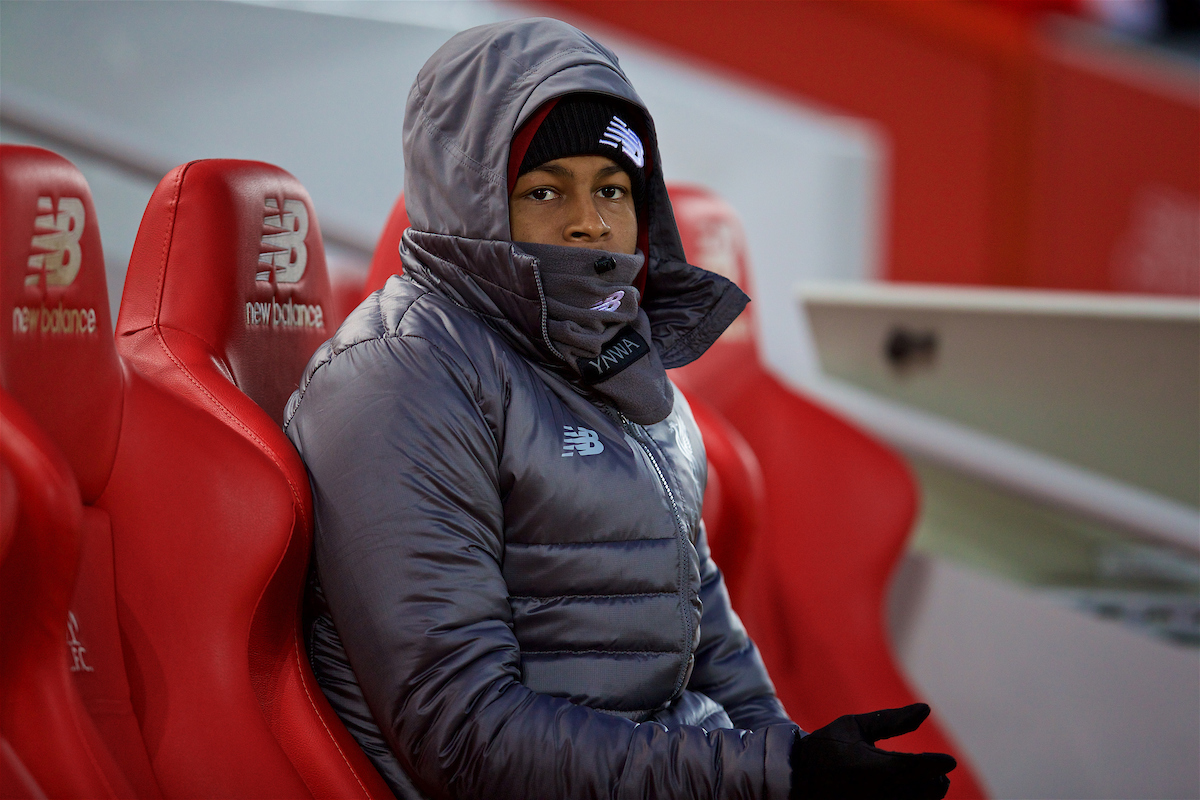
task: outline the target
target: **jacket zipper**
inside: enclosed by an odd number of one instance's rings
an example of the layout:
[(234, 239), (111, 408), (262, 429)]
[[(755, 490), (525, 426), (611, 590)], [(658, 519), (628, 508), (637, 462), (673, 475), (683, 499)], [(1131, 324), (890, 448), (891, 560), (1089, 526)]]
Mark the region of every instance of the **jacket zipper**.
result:
[(540, 326), (543, 340), (552, 353), (563, 361), (569, 363), (569, 359), (558, 350), (551, 340), (548, 333), (548, 308), (541, 278), (539, 261), (535, 258), (532, 262), (532, 271), (539, 297), (540, 308), (539, 315)]
[(684, 603), (683, 613), (686, 636), (684, 647), (684, 662), (672, 694), (675, 698), (683, 688), (684, 679), (687, 673), (687, 666), (693, 655), (693, 645), (694, 631), (690, 615), (687, 609), (689, 605), (683, 591), (684, 581), (683, 571), (685, 562), (684, 541), (687, 537), (686, 525), (680, 513), (672, 490), (649, 444), (642, 439), (634, 425), (621, 411), (617, 411), (622, 427), (636, 441), (646, 454), (667, 496), (676, 528), (678, 566), (677, 581), (681, 599)]

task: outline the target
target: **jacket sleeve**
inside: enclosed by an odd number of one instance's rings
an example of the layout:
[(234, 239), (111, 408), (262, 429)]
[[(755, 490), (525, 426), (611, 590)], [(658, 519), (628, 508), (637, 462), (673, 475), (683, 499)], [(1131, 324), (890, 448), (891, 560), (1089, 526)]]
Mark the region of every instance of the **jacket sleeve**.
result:
[(697, 649), (695, 666), (688, 685), (689, 690), (703, 693), (722, 705), (737, 728), (756, 730), (772, 725), (791, 722), (779, 700), (757, 649), (732, 607), (723, 578), (709, 551), (705, 526), (702, 521), (697, 543), (701, 581), (700, 595), (703, 606), (700, 643)]
[(314, 491), (316, 563), (333, 620), (371, 712), (405, 770), (424, 793), (435, 798), (785, 798), (791, 781), (788, 760), (795, 726), (770, 726), (749, 732), (638, 724), (529, 690), (519, 682), (521, 659), (501, 565), (504, 554), (502, 489), (498, 472), (506, 392), (500, 375), (481, 376), (462, 352), (448, 353), (417, 337), (393, 337), (362, 342), (331, 357), (311, 377), (288, 428), (308, 467)]

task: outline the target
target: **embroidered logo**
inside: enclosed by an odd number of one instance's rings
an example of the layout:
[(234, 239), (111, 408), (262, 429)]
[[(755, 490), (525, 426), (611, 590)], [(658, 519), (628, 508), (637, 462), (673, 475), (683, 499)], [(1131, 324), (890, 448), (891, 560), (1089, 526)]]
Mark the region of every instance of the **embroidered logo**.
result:
[(599, 355), (593, 359), (585, 357), (577, 359), (577, 364), (584, 379), (592, 383), (596, 383), (611, 378), (650, 352), (649, 344), (630, 326), (626, 326), (604, 346)]
[(37, 198), (37, 214), (34, 226), (44, 232), (33, 234), (31, 245), (33, 249), (41, 251), (28, 256), (27, 266), (34, 272), (25, 276), (25, 286), (36, 286), (44, 272), (47, 286), (66, 286), (72, 283), (80, 270), (82, 257), (80, 244), (85, 222), (84, 203), (78, 198), (60, 197), (56, 214), (52, 197), (42, 196)]
[(87, 648), (78, 640), (79, 624), (73, 612), (68, 611), (67, 643), (70, 649), (72, 660), (71, 672), (94, 672), (94, 668), (86, 664), (85, 659)]
[(677, 417), (672, 417), (669, 423), (669, 427), (673, 433), (680, 450), (689, 462), (694, 462), (695, 458), (693, 447), (689, 436), (682, 422)]
[[(264, 216), (256, 280), (270, 282), (273, 274), (275, 284), (298, 283), (304, 274), (307, 266), (307, 247), (305, 241), (310, 226), (307, 208), (302, 200), (292, 199), (280, 200), (272, 197), (264, 200)], [(282, 302), (275, 296), (265, 301), (251, 301), (245, 303), (245, 323), (250, 329), (267, 327), (295, 331), (324, 328), (324, 310), (320, 304), (307, 304), (290, 299)]]
[[(69, 287), (76, 279), (82, 266), (81, 238), (85, 227), (85, 208), (81, 198), (59, 197), (56, 210), (53, 197), (39, 196), (37, 202), (34, 228), (30, 244), (32, 252), (27, 259), (28, 274), (23, 279), (28, 292), (36, 293), (44, 278), (44, 287)], [(14, 334), (96, 334), (98, 322), (95, 308), (65, 306), (64, 302), (48, 307), (44, 300), (39, 304), (28, 306), (14, 306), (12, 313), (12, 329)]]
[(255, 280), (268, 281), (273, 272), (277, 283), (294, 283), (299, 281), (305, 272), (307, 261), (307, 251), (305, 241), (309, 226), (307, 209), (303, 201), (292, 199), (284, 200), (281, 210), (279, 201), (275, 198), (266, 198), (264, 202), (264, 217), (258, 269)]
[(623, 290), (618, 290), (607, 297), (602, 301), (591, 307), (591, 311), (614, 312), (618, 310), (621, 302), (625, 294)]
[(640, 139), (636, 134), (622, 119), (614, 115), (611, 120), (599, 143), (622, 150), (638, 168), (642, 168), (644, 164), (644, 148)]
[(564, 436), (562, 457), (570, 457), (577, 454), (582, 456), (596, 455), (604, 451), (604, 446), (595, 431), (582, 427), (563, 426)]
[(246, 302), (245, 307), (245, 319), (247, 327), (267, 326), (291, 330), (324, 329), (323, 307), (318, 304), (310, 304), (296, 303), (290, 299), (280, 304), (277, 299), (272, 298), (267, 302)]

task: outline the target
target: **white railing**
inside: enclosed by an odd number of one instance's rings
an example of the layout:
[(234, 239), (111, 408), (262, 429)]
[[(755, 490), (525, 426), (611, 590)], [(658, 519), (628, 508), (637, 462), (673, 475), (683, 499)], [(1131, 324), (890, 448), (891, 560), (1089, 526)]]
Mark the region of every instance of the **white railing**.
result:
[[(854, 358), (876, 390), (888, 383), (882, 336), (894, 320), (926, 320), (932, 335), (957, 336), (957, 342), (941, 342), (930, 346), (957, 345), (956, 364), (963, 365), (963, 348), (973, 346), (985, 357), (996, 349), (961, 341), (974, 333), (976, 318), (994, 334), (998, 320), (1022, 334), (1021, 346), (1031, 346), (1040, 334), (1028, 332), (1041, 319), (1124, 325), (1139, 321), (1173, 328), (1177, 353), (1122, 353), (1123, 363), (1154, 363), (1159, 368), (1191, 375), (1196, 346), (1200, 341), (1200, 299), (1052, 291), (1014, 290), (870, 283), (825, 283), (798, 285), (796, 291), (802, 315), (830, 326), (822, 332), (814, 331), (812, 338), (823, 358)], [(1138, 537), (1200, 555), (1200, 508), (1005, 438), (1002, 430), (989, 433), (904, 400), (904, 381), (896, 380), (894, 390), (875, 391), (823, 374), (804, 379), (803, 387), (902, 450), (1038, 502), (1107, 524)], [(1177, 425), (1184, 435), (1194, 439), (1194, 413), (1200, 416), (1200, 404), (1189, 398), (1200, 389), (1184, 380), (1186, 397), (1171, 397), (1173, 421), (1155, 423)], [(1059, 412), (1070, 413), (1070, 403), (1097, 402), (1095, 396), (1059, 394)], [(1045, 349), (1053, 349), (1064, 328), (1054, 327), (1042, 336)], [(1058, 376), (1052, 371), (1038, 375), (1034, 391), (1051, 386)], [(1018, 346), (1010, 364), (994, 364), (996, 370), (1017, 369), (1025, 355)], [(1096, 341), (1100, 365), (1105, 365), (1104, 341)], [(924, 386), (924, 400), (939, 390), (937, 383)], [(1155, 374), (1125, 378), (1153, 381)], [(1010, 409), (1015, 419), (1030, 409)], [(1098, 441), (1107, 433), (1099, 429), (1094, 435)]]

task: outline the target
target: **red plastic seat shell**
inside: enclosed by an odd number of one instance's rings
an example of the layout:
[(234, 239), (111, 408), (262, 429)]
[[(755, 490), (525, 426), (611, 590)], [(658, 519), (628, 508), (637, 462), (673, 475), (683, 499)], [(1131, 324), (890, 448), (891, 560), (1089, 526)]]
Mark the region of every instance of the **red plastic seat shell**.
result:
[[(127, 632), (135, 699), (156, 773), (167, 797), (390, 797), (388, 789), (324, 699), (303, 653), (298, 608), (311, 539), (311, 497), (304, 465), (279, 426), (284, 404), (311, 353), (331, 332), (325, 325), (288, 323), (287, 307), (325, 308), (331, 297), (318, 224), (307, 191), (284, 170), (257, 162), (210, 160), (181, 165), (163, 179), (147, 207), (131, 259), (118, 327), (118, 349), (132, 369), (126, 400), (126, 425), (111, 483), (100, 501), (113, 518), (123, 629)], [(293, 208), (292, 231), (302, 230), (301, 214), (307, 217), (306, 266), (297, 281), (260, 280), (268, 234), (279, 233), (280, 209)], [(252, 318), (248, 303), (270, 311)]]
[(411, 224), (406, 212), (403, 192), (395, 202), (375, 247), (362, 296), (364, 298), (371, 293), (383, 287), (389, 277), (403, 274), (403, 265), (399, 252), (400, 241), (403, 233)]
[[(756, 346), (752, 304), (703, 357), (671, 375), (682, 388), (710, 403), (746, 440), (761, 466), (765, 489), (765, 515), (757, 538), (752, 544), (740, 584), (732, 594), (734, 605), (762, 654), (780, 698), (791, 715), (809, 731), (839, 716), (907, 705), (918, 700), (893, 658), (883, 615), (889, 581), (911, 533), (918, 501), (915, 485), (905, 463), (888, 448), (836, 415), (789, 389), (762, 366)], [(732, 208), (705, 188), (674, 184), (669, 190), (685, 249), (691, 263), (722, 273), (750, 292), (748, 250), (740, 222)], [(951, 752), (959, 759), (948, 798), (987, 797), (963, 752), (943, 730), (934, 715), (915, 732), (881, 745), (895, 750)]]
[[(7, 392), (0, 391), (0, 462), (11, 477), (17, 494), (14, 525), (0, 564), (0, 732), (13, 757), (5, 767), (5, 780), (32, 779), (47, 796), (57, 798), (128, 798), (136, 796), (92, 724), (69, 669), (65, 640), (67, 613), (77, 569), (83, 511), (74, 476), (57, 448)], [(27, 790), (18, 785), (10, 788), (19, 796)]]
[(708, 463), (708, 480), (704, 499), (703, 516), (712, 557), (721, 569), (731, 598), (740, 595), (749, 556), (755, 548), (765, 514), (765, 489), (761, 469), (757, 458), (743, 436), (707, 401), (685, 392), (694, 417), (703, 437)]
[[(138, 798), (160, 798), (131, 704), (117, 620), (111, 539), (108, 515), (91, 505), (109, 479), (121, 425), (124, 377), (113, 343), (99, 227), (86, 180), (72, 164), (56, 154), (39, 148), (0, 144), (2, 255), (0, 274), (0, 316), (6, 321), (0, 334), (0, 371), (6, 387), (66, 460), (84, 501), (72, 549), (58, 553), (67, 563), (43, 562), (71, 590), (59, 623), (58, 648), (71, 659), (70, 676), (91, 721)], [(69, 773), (79, 767), (75, 755), (44, 741), (41, 771), (57, 753), (60, 759), (54, 771)], [(55, 593), (42, 599), (56, 606), (60, 601)]]
[[(0, 147), (0, 201), (3, 205), (0, 244), (0, 292), (4, 314), (0, 330), (0, 381), (59, 447), (75, 473), (84, 503), (98, 496), (108, 477), (119, 432), (122, 400), (121, 369), (112, 342), (112, 331), (99, 230), (89, 188), (81, 173), (67, 159), (40, 148), (6, 144)], [(59, 222), (63, 222), (63, 267), (54, 269), (55, 247), (52, 243)], [(29, 260), (40, 255), (49, 261), (49, 268), (25, 267)], [(72, 330), (64, 332), (64, 320)]]

